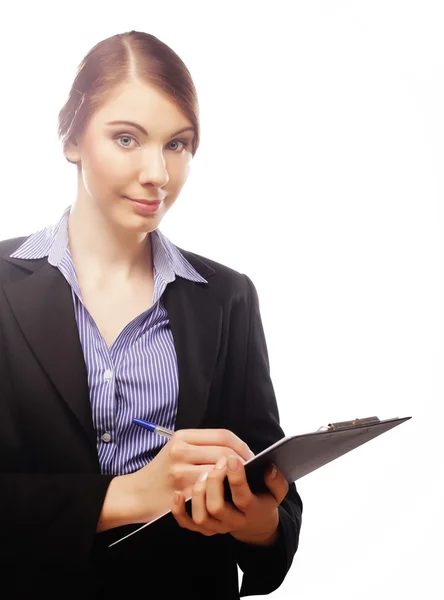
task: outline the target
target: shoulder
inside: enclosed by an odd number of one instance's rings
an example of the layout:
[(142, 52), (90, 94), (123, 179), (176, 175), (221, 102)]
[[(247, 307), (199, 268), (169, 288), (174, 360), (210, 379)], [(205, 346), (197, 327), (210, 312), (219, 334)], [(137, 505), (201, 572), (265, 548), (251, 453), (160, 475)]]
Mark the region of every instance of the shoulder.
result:
[(228, 295), (237, 298), (249, 298), (252, 294), (255, 295), (256, 291), (253, 283), (247, 275), (228, 266), (202, 255), (178, 247), (178, 249), (190, 264), (208, 281), (208, 285), (219, 295), (225, 297)]
[(17, 250), (20, 246), (29, 236), (21, 236), (0, 241), (0, 259), (7, 258)]
[(20, 271), (14, 265), (14, 259), (8, 260), (13, 253), (18, 249), (29, 236), (12, 238), (0, 241), (0, 282), (2, 285), (15, 279)]

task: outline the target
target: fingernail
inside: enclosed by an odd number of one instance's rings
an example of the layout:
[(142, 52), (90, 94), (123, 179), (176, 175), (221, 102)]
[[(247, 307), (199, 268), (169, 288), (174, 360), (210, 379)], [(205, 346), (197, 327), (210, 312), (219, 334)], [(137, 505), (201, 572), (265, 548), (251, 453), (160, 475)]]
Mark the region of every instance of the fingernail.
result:
[(275, 479), (278, 471), (277, 470), (276, 466), (273, 465), (273, 467), (271, 473), (271, 478), (274, 479)]
[(237, 471), (239, 468), (239, 462), (236, 457), (232, 456), (230, 456), (228, 460), (228, 466), (231, 472), (232, 471)]
[(222, 457), (216, 464), (215, 467), (216, 469), (221, 470), (226, 466), (226, 457)]
[(250, 449), (248, 448), (250, 454), (250, 458), (254, 457), (255, 456), (254, 452)]
[(198, 481), (200, 482), (206, 480), (207, 476), (208, 476), (208, 472), (205, 472), (199, 479)]
[(175, 490), (174, 497), (174, 502), (177, 506), (179, 503), (180, 497), (180, 493), (176, 491)]

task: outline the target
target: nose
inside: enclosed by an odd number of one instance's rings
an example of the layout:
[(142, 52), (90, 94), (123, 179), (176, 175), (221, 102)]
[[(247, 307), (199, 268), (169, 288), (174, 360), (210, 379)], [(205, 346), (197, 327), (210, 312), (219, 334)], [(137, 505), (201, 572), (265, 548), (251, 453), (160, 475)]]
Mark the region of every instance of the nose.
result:
[(139, 183), (142, 185), (152, 184), (156, 187), (161, 187), (167, 184), (169, 180), (167, 165), (162, 150), (150, 148), (152, 149), (145, 149), (141, 154), (141, 161), (139, 169)]

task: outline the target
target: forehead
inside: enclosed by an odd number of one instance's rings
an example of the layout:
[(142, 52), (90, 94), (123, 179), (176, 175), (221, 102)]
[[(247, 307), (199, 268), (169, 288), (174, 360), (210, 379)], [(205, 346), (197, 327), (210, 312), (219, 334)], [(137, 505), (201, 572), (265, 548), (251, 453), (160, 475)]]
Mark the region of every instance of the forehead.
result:
[(100, 106), (95, 113), (92, 118), (97, 124), (102, 124), (108, 121), (117, 120), (135, 121), (151, 130), (175, 130), (192, 125), (183, 113), (179, 105), (175, 102), (164, 92), (146, 83), (133, 81), (118, 86), (106, 94)]

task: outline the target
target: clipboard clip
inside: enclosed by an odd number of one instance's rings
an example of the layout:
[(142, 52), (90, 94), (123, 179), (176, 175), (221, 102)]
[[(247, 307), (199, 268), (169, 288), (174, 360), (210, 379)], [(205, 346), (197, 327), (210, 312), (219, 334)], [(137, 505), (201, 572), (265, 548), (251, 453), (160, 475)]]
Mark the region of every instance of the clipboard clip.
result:
[(322, 426), (316, 431), (332, 431), (344, 429), (348, 429), (354, 427), (363, 426), (373, 424), (380, 423), (380, 419), (374, 415), (373, 417), (363, 418), (357, 418), (353, 420), (333, 423), (328, 424), (328, 426)]

